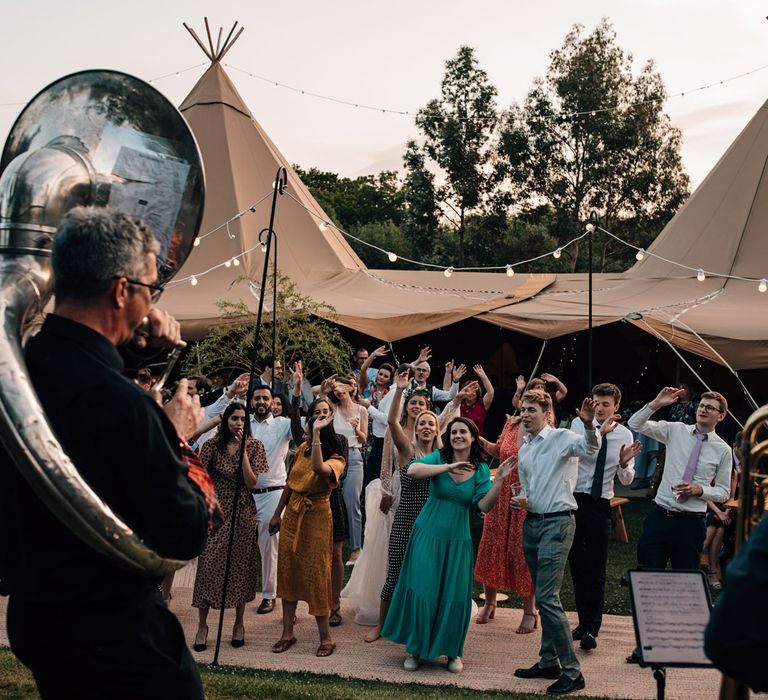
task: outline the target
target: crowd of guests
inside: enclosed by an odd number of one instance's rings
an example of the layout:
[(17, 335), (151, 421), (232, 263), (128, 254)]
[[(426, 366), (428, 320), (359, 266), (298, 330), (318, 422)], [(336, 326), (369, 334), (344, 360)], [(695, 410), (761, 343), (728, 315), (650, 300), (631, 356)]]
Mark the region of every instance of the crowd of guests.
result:
[[(256, 597), (259, 560), (262, 597), (257, 613), (272, 613), (276, 597), (282, 600), (283, 633), (271, 650), (280, 654), (293, 647), (297, 603), (304, 600), (318, 623), (318, 656), (328, 656), (336, 649), (329, 629), (342, 623), (341, 597), (348, 598), (358, 623), (370, 625), (366, 643), (384, 637), (405, 646), (404, 668), (415, 671), (422, 661), (446, 657), (449, 671), (461, 672), (464, 643), (472, 615), (473, 581), (483, 585), (485, 604), (475, 615), (476, 624), (489, 624), (495, 617), (498, 591), (519, 594), (524, 610), (515, 633), (528, 635), (541, 626), (539, 658), (532, 666), (515, 670), (517, 677), (552, 679), (551, 693), (567, 693), (585, 687), (573, 642), (588, 651), (595, 649), (601, 628), (615, 479), (627, 486), (636, 481), (635, 460), (653, 440), (667, 453), (657, 470), (655, 502), (638, 543), (638, 564), (649, 567), (698, 568), (702, 548), (709, 554), (711, 587), (721, 587), (716, 568), (733, 515), (724, 505), (736, 486), (731, 449), (714, 431), (728, 411), (723, 395), (707, 391), (696, 400), (688, 386), (668, 387), (624, 421), (621, 390), (613, 383), (596, 384), (568, 422), (561, 408), (568, 388), (553, 374), (517, 378), (508, 417), (496, 439), (486, 434), (486, 417), (494, 398), (494, 386), (482, 366), (446, 362), (440, 386), (431, 383), (431, 348), (425, 347), (413, 362), (395, 365), (384, 346), (355, 352), (353, 369), (310, 385), (296, 361), (285, 381), (280, 360), (265, 357), (258, 378), (244, 374), (217, 390), (202, 376), (188, 377), (189, 392), (200, 395), (206, 414), (191, 442), (216, 486), (224, 522), (199, 557), (192, 604), (200, 611), (194, 650), (206, 649), (209, 608), (235, 608), (232, 646), (245, 644), (244, 607)], [(571, 630), (559, 597), (567, 562), (570, 567), (579, 619)], [(483, 513), (482, 535), (475, 558), (469, 516)], [(343, 543), (349, 543), (348, 567), (354, 567), (344, 591)], [(232, 529), (234, 543), (225, 594), (225, 558)], [(169, 600), (172, 579), (165, 580), (164, 593)]]

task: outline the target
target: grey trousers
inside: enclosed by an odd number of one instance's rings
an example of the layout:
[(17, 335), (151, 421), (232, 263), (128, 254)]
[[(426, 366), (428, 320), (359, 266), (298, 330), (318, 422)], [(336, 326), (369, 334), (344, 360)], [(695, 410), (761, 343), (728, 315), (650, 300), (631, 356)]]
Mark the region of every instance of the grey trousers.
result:
[(574, 515), (541, 519), (526, 518), (523, 531), (523, 551), (534, 583), (536, 603), (540, 613), (542, 633), (539, 664), (543, 668), (560, 665), (562, 672), (572, 679), (577, 677), (580, 672), (580, 665), (574, 650), (570, 627), (560, 600), (560, 592), (569, 552), (574, 538), (575, 526)]

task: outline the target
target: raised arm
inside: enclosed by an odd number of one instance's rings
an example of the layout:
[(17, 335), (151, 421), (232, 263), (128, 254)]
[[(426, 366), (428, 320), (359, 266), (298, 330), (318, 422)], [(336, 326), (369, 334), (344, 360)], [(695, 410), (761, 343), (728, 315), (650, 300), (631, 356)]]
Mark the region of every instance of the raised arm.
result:
[(422, 479), (431, 478), (445, 472), (451, 472), (455, 474), (460, 474), (465, 472), (474, 470), (474, 465), (469, 462), (462, 462), (434, 464), (418, 461), (414, 461), (408, 468), (407, 472), (410, 477), (421, 480)]
[(628, 422), (628, 427), (632, 430), (662, 442), (666, 443), (668, 433), (666, 421), (653, 421), (649, 420), (650, 416), (656, 411), (664, 407), (675, 403), (685, 390), (674, 387), (664, 387), (654, 399), (631, 416)]
[(395, 393), (391, 402), (388, 414), (388, 427), (394, 444), (402, 461), (409, 459), (413, 453), (413, 449), (410, 439), (409, 441), (399, 422), (400, 410), (401, 402), (404, 390), (409, 385), (408, 372), (403, 372), (397, 376)]
[(335, 475), (332, 468), (323, 460), (320, 437), (320, 430), (333, 422), (333, 414), (325, 417), (318, 417), (315, 421), (312, 428), (311, 445), (311, 467), (316, 474), (322, 475), (327, 477)]
[(360, 369), (357, 381), (358, 381), (358, 386), (361, 396), (369, 384), (368, 371), (377, 357), (384, 357), (389, 351), (385, 345), (382, 345), (369, 354)]
[(517, 456), (512, 456), (503, 461), (498, 468), (490, 490), (478, 501), (477, 506), (481, 512), (486, 513), (490, 511), (496, 504), (503, 482), (509, 475), (513, 467), (517, 462)]
[(486, 392), (483, 397), (483, 403), (487, 411), (489, 409), (493, 401), (494, 395), (494, 388), (483, 368), (480, 364), (475, 364), (473, 369), (483, 385)]
[(541, 378), (545, 381), (554, 384), (556, 387), (555, 399), (557, 403), (561, 403), (567, 394), (568, 390), (564, 383), (555, 376), (549, 373), (542, 373)]
[(516, 379), (516, 390), (512, 400), (512, 404), (515, 409), (519, 411), (521, 404), (521, 399), (526, 387), (526, 381), (524, 375), (518, 375)]

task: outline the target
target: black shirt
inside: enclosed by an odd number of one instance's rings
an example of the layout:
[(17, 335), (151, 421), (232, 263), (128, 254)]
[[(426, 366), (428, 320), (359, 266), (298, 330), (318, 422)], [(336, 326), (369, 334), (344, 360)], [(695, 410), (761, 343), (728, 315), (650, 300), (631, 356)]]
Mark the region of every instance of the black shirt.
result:
[[(203, 548), (207, 535), (207, 509), (202, 495), (186, 477), (186, 468), (180, 457), (179, 441), (174, 427), (148, 393), (120, 374), (124, 365), (116, 349), (105, 336), (81, 324), (50, 313), (38, 335), (30, 339), (24, 351), (29, 374), (51, 426), (81, 475), (110, 508), (162, 557), (193, 559)], [(87, 601), (135, 598), (155, 591), (159, 580), (128, 572), (84, 543), (57, 519), (36, 496), (5, 453), (0, 455), (0, 576), (3, 591), (28, 601), (71, 604)]]

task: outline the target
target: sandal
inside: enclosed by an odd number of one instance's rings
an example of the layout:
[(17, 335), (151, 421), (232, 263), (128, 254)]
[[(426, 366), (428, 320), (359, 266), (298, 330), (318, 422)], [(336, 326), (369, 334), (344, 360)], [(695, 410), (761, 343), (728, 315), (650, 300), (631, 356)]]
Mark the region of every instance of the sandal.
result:
[(496, 610), (496, 604), (490, 604), (486, 603), (479, 611), (474, 621), (478, 624), (485, 624), (494, 619)]
[(342, 617), (340, 613), (340, 606), (330, 611), (329, 620), (329, 626), (335, 627), (339, 626), (342, 622)]
[(337, 645), (333, 642), (324, 642), (319, 645), (316, 654), (317, 657), (327, 657), (331, 655), (335, 649)]
[(276, 642), (271, 648), (272, 653), (282, 653), (286, 651), (298, 641), (294, 636), (293, 638), (287, 640), (281, 639)]
[[(516, 634), (529, 634), (533, 632), (538, 626), (538, 615), (534, 613), (535, 614), (529, 614), (525, 613), (522, 618), (521, 622), (516, 631)], [(526, 618), (533, 618), (533, 625), (529, 626), (525, 625)]]
[(722, 584), (719, 580), (717, 576), (717, 571), (708, 571), (707, 577), (709, 586), (714, 590), (722, 590)]

